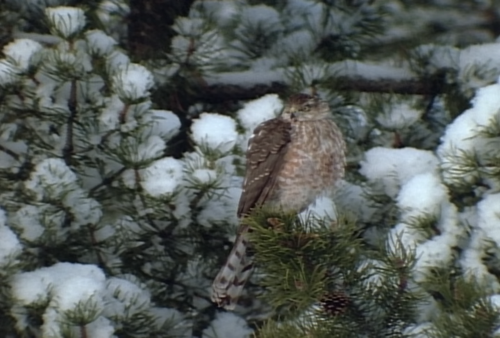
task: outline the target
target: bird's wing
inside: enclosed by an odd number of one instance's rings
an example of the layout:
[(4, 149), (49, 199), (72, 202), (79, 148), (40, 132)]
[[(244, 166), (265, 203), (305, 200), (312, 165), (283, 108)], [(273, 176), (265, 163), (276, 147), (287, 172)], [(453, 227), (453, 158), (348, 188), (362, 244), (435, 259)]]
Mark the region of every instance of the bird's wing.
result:
[(279, 118), (275, 118), (267, 121), (257, 127), (249, 141), (246, 157), (246, 173), (243, 185), (243, 189), (239, 204), (237, 213), (239, 217), (243, 216), (256, 206), (263, 205), (266, 201), (275, 186), (277, 176), (282, 167), (284, 162), (283, 158), (286, 153), (290, 141), (291, 129), (291, 124)]

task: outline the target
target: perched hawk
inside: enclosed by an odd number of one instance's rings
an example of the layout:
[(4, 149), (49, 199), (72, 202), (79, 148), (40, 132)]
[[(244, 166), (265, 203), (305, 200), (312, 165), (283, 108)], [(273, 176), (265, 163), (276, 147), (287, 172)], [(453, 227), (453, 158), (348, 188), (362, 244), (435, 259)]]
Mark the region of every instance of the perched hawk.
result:
[[(343, 177), (345, 164), (345, 145), (341, 131), (331, 119), (331, 114), (328, 104), (317, 97), (304, 94), (297, 94), (290, 97), (282, 113), (279, 117), (263, 122), (257, 127), (249, 140), (246, 158), (246, 173), (237, 213), (239, 218), (249, 213), (253, 208), (264, 205), (285, 211), (299, 213), (313, 203), (317, 197), (332, 190), (339, 179)], [(237, 238), (226, 262), (215, 278), (212, 287), (212, 301), (229, 310), (234, 308), (246, 282), (250, 276), (253, 266), (252, 256), (247, 253), (248, 243), (248, 226), (242, 223), (239, 229)]]

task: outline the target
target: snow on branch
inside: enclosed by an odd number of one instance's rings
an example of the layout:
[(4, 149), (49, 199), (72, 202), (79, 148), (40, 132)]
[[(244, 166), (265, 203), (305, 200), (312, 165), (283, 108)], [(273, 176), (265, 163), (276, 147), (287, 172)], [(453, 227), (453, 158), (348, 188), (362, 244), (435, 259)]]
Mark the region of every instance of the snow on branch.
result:
[[(350, 61), (334, 67), (340, 69), (336, 74), (328, 79), (327, 84), (332, 90), (341, 91), (352, 91), (372, 93), (387, 93), (413, 95), (435, 95), (443, 93), (446, 70), (441, 70), (425, 78), (419, 77), (406, 69), (387, 66), (382, 67)], [(283, 73), (278, 71), (257, 72), (252, 70), (248, 71), (215, 74), (206, 80), (208, 85), (196, 93), (197, 98), (212, 103), (230, 100), (244, 100), (253, 99), (271, 93), (282, 93), (293, 90), (288, 84)]]

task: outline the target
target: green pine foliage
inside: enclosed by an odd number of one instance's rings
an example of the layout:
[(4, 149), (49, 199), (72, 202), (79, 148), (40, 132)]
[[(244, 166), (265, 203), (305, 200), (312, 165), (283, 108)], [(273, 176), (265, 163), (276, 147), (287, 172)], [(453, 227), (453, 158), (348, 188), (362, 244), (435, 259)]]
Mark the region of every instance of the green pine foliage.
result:
[(402, 248), (398, 253), (382, 249), (375, 250), (364, 245), (352, 220), (344, 219), (326, 222), (312, 217), (302, 221), (291, 215), (262, 212), (246, 221), (251, 225), (253, 230), (251, 237), (255, 247), (257, 260), (262, 276), (259, 280), (265, 291), (261, 297), (275, 309), (274, 322), (268, 322), (262, 331), (262, 337), (270, 337), (278, 333), (284, 334), (319, 337), (333, 336), (337, 337), (382, 336), (401, 321), (405, 324), (412, 318), (414, 304), (420, 300), (417, 292), (407, 289), (414, 257)]

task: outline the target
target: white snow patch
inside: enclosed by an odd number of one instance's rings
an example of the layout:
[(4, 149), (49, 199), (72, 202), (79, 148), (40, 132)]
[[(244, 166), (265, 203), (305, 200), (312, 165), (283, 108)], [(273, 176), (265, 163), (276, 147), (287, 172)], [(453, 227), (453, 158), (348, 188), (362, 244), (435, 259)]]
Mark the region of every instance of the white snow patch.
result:
[(154, 197), (160, 197), (160, 196), (172, 194), (182, 182), (184, 166), (182, 162), (171, 157), (167, 157), (154, 162), (140, 173), (142, 180), (141, 185), (148, 194)]
[[(13, 278), (11, 284), (11, 289), (13, 297), (23, 305), (28, 306), (36, 303), (40, 301), (45, 302), (55, 297), (60, 298), (66, 298), (69, 300), (74, 300), (82, 295), (87, 295), (96, 291), (96, 284), (103, 283), (105, 279), (105, 276), (101, 269), (93, 265), (88, 265), (68, 263), (58, 263), (52, 266), (40, 268), (34, 271), (18, 273)], [(81, 288), (59, 288), (73, 278), (77, 278), (72, 282), (76, 282), (76, 279), (81, 278)]]
[(203, 209), (198, 215), (197, 219), (198, 223), (208, 228), (215, 224), (238, 224), (237, 211), (238, 204), (241, 193), (240, 185), (237, 186), (227, 187), (222, 195), (217, 198), (210, 199), (204, 204)]
[(437, 153), (441, 160), (441, 167), (444, 180), (449, 183), (461, 183), (465, 182), (472, 183), (478, 179), (479, 172), (473, 168), (469, 171), (458, 170), (456, 169), (464, 166), (461, 159), (465, 153), (478, 156), (486, 155), (492, 152), (496, 152), (499, 144), (491, 139), (485, 139), (478, 134), (479, 130), (492, 123), (498, 114), (498, 110), (500, 106), (500, 84), (495, 84), (479, 89), (472, 101), (473, 107), (467, 110), (459, 116), (448, 126), (442, 139), (442, 143), (438, 149)]
[(412, 177), (407, 183), (402, 186), (397, 198), (397, 202), (399, 209), (402, 213), (402, 218), (407, 219), (425, 214), (430, 215), (439, 215), (441, 206), (444, 201), (448, 201), (448, 192), (446, 188), (434, 173), (428, 172)]
[(22, 251), (22, 246), (18, 239), (16, 235), (6, 224), (7, 220), (4, 210), (0, 209), (0, 267), (8, 265), (11, 263), (13, 263), (16, 258)]
[(252, 131), (261, 123), (277, 116), (277, 115), (283, 108), (283, 103), (276, 94), (269, 94), (259, 98), (245, 103), (244, 107), (237, 111), (237, 116), (239, 121), (242, 126), (248, 131)]
[(495, 295), (490, 296), (490, 302), (495, 309), (500, 310), (500, 295), (497, 294)]
[(172, 112), (171, 111), (150, 109), (145, 113), (140, 116), (143, 122), (148, 124), (149, 128), (144, 133), (148, 133), (161, 136), (163, 138), (168, 140), (177, 134), (180, 130), (181, 124), (179, 117)]
[(110, 320), (104, 317), (100, 316), (94, 321), (86, 325), (85, 329), (88, 336), (94, 338), (110, 338), (117, 337), (113, 334), (116, 330), (113, 324)]
[(114, 69), (122, 67), (126, 67), (127, 65), (131, 64), (130, 59), (125, 53), (117, 49), (115, 49), (109, 54), (108, 55), (106, 59), (106, 64), (109, 69)]
[(485, 249), (485, 244), (491, 240), (486, 239), (486, 234), (480, 229), (474, 227), (470, 239), (470, 244), (462, 253), (460, 257), (460, 264), (464, 272), (464, 276), (476, 282), (489, 285), (492, 290), (500, 290), (500, 284), (495, 276), (490, 273), (484, 263), (483, 258), (483, 253)]
[(31, 205), (25, 205), (17, 211), (15, 215), (16, 223), (17, 227), (20, 227), (22, 231), (21, 236), (24, 239), (30, 242), (34, 242), (44, 233), (45, 229), (40, 222), (40, 210), (38, 207)]
[(432, 152), (413, 148), (394, 149), (390, 148), (377, 147), (369, 150), (365, 153), (365, 159), (360, 162), (361, 166), (360, 173), (367, 177), (369, 181), (376, 183), (382, 183), (385, 193), (391, 197), (395, 197), (399, 191), (401, 186), (405, 184), (416, 175), (428, 172), (437, 172), (438, 160)]
[(210, 327), (206, 328), (203, 332), (202, 338), (242, 338), (249, 337), (254, 332), (247, 325), (244, 319), (230, 312), (217, 312), (216, 318), (211, 322)]
[(427, 279), (430, 269), (441, 268), (447, 267), (453, 257), (452, 247), (454, 243), (450, 243), (450, 236), (437, 236), (419, 245), (416, 249), (416, 254), (417, 260), (413, 271), (416, 281), (419, 282)]
[(54, 296), (52, 300), (51, 305), (62, 311), (73, 311), (79, 308), (85, 308), (90, 307), (98, 313), (99, 313), (103, 310), (105, 305), (103, 301), (104, 280), (104, 276), (99, 276), (103, 278), (88, 277), (83, 275), (79, 275), (75, 276), (68, 276), (54, 285), (54, 287), (52, 291)]
[[(458, 63), (460, 82), (465, 90), (474, 90), (483, 87), (500, 75), (500, 43), (496, 42), (469, 46), (460, 51)], [(478, 72), (475, 69), (483, 70)], [(489, 70), (486, 73), (484, 70), (485, 69)]]
[(8, 44), (3, 48), (3, 52), (6, 56), (12, 60), (16, 67), (17, 67), (22, 71), (26, 71), (31, 64), (32, 57), (43, 48), (41, 44), (37, 42), (30, 39), (16, 39)]
[(155, 326), (160, 329), (168, 328), (168, 333), (175, 337), (184, 338), (191, 337), (192, 325), (190, 321), (185, 319), (183, 314), (179, 311), (175, 309), (169, 308), (165, 308), (153, 307), (150, 312), (152, 314), (155, 316)]
[(336, 203), (340, 210), (344, 211), (356, 216), (360, 221), (367, 222), (371, 220), (374, 214), (378, 209), (374, 208), (368, 199), (362, 187), (351, 183), (346, 181), (341, 181), (335, 193), (336, 199)]
[(126, 64), (118, 67), (118, 71), (111, 78), (113, 89), (123, 102), (134, 101), (147, 98), (149, 95), (149, 90), (154, 86), (154, 78), (152, 73), (148, 69), (141, 65), (137, 64)]
[(102, 212), (100, 204), (95, 200), (91, 198), (87, 198), (87, 192), (79, 189), (68, 192), (62, 199), (63, 204), (68, 207), (71, 211), (73, 218), (71, 225), (73, 228), (81, 225), (92, 224), (97, 224), (102, 216)]
[(58, 35), (64, 38), (68, 38), (75, 34), (79, 32), (84, 28), (86, 21), (83, 9), (72, 7), (61, 6), (59, 7), (45, 8), (45, 13), (47, 18), (50, 23), (49, 27), (51, 31), (54, 35)]
[(489, 240), (493, 240), (497, 246), (500, 246), (500, 229), (499, 225), (500, 221), (500, 194), (492, 194), (487, 196), (477, 205), (478, 213), (478, 221), (477, 225), (487, 236)]
[(433, 336), (439, 332), (436, 331), (438, 331), (436, 327), (430, 322), (423, 322), (425, 323), (414, 324), (410, 325), (404, 329), (403, 334), (406, 336), (417, 338), (427, 338)]
[(336, 206), (332, 199), (325, 196), (321, 196), (316, 199), (314, 203), (310, 205), (307, 209), (300, 213), (298, 216), (302, 221), (302, 222), (306, 222), (310, 217), (320, 220), (330, 221), (332, 222), (337, 220), (337, 213)]
[(86, 31), (85, 36), (88, 44), (88, 48), (91, 54), (96, 54), (94, 55), (102, 56), (107, 55), (112, 52), (112, 51), (117, 44), (116, 40), (111, 37), (104, 32), (97, 29)]
[(414, 228), (404, 223), (399, 223), (389, 231), (387, 240), (386, 242), (390, 251), (396, 253), (401, 252), (399, 245), (401, 244), (405, 250), (414, 250), (418, 245), (418, 243), (424, 242), (425, 237)]
[(142, 139), (137, 139), (132, 136), (122, 139), (120, 145), (124, 152), (124, 154), (130, 162), (139, 163), (153, 160), (162, 156), (166, 145), (164, 140), (160, 136), (156, 135), (152, 135)]
[(422, 109), (416, 109), (407, 103), (394, 103), (389, 109), (389, 111), (385, 112), (377, 117), (376, 119), (380, 125), (387, 129), (392, 130), (399, 130), (403, 128), (407, 127), (418, 121), (423, 113)]
[(104, 99), (104, 106), (99, 117), (100, 126), (103, 132), (117, 128), (119, 124), (120, 113), (124, 110), (125, 105), (116, 94), (115, 94), (110, 97)]
[(123, 305), (137, 310), (150, 304), (150, 293), (147, 291), (142, 289), (140, 286), (133, 282), (123, 278), (112, 277), (107, 280), (106, 284), (106, 288), (109, 293), (118, 301)]
[(54, 198), (59, 198), (61, 194), (68, 190), (68, 187), (72, 186), (77, 180), (77, 176), (65, 163), (62, 159), (56, 158), (48, 158), (37, 164), (29, 179), (25, 181), (25, 187), (36, 195), (38, 200), (42, 200), (46, 196), (50, 196)]
[(208, 184), (214, 182), (217, 178), (218, 176), (216, 171), (215, 170), (207, 169), (195, 169), (191, 174), (191, 175), (198, 184)]
[(226, 153), (232, 150), (236, 143), (238, 136), (236, 129), (236, 123), (231, 117), (213, 113), (202, 113), (199, 118), (194, 121), (191, 127), (192, 137), (195, 142), (200, 146), (205, 145), (211, 149), (220, 151), (222, 153)]

